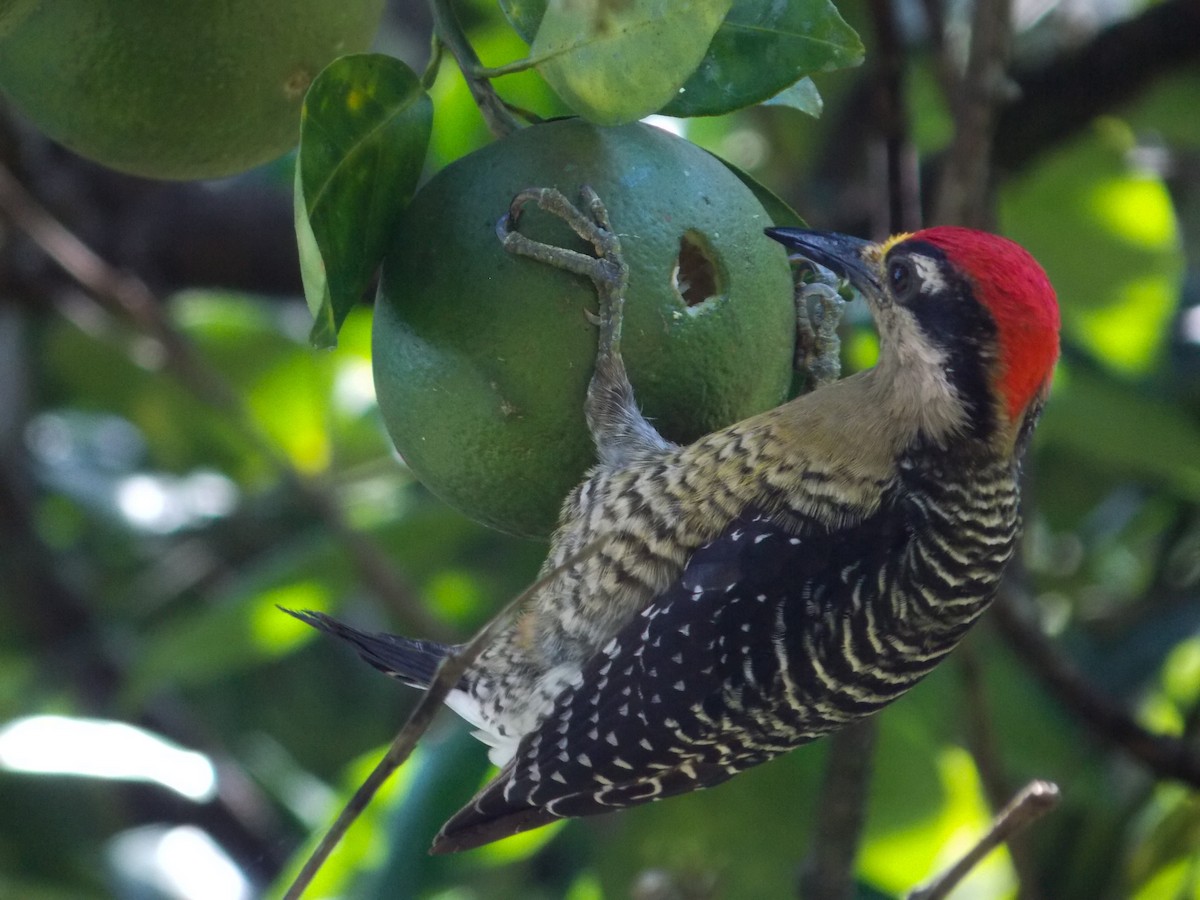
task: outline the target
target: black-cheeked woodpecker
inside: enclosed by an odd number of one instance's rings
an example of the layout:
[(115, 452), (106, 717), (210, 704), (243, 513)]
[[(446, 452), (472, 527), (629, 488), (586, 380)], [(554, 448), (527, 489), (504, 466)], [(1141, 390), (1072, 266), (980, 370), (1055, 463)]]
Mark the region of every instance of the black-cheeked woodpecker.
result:
[[(584, 409), (599, 461), (565, 501), (543, 572), (552, 572), (604, 535), (603, 547), (569, 566), (532, 597), (514, 626), (484, 651), (452, 692), (448, 704), (474, 725), (501, 772), (436, 836), (433, 852), (460, 851), (565, 817), (590, 815), (707, 787), (880, 709), (918, 682), (955, 646), (992, 599), (1019, 537), (1019, 463), (1047, 393), (1058, 350), (1059, 309), (1044, 271), (1026, 251), (1005, 238), (961, 228), (935, 227), (879, 243), (798, 229), (768, 229), (790, 252), (846, 277), (868, 302), (880, 337), (878, 364), (681, 447), (664, 440), (638, 410), (620, 355), (621, 291), (601, 291), (599, 350)], [(573, 254), (569, 267), (597, 279), (626, 279), (619, 243), (600, 201), (585, 189), (582, 212), (548, 188), (522, 193), (498, 230), (510, 251), (545, 259), (545, 249), (516, 231), (520, 207), (531, 200), (561, 216), (596, 249), (596, 257)], [(319, 613), (300, 613), (307, 622), (352, 642), (366, 660), (410, 685), (426, 686), (449, 647), (359, 631)]]

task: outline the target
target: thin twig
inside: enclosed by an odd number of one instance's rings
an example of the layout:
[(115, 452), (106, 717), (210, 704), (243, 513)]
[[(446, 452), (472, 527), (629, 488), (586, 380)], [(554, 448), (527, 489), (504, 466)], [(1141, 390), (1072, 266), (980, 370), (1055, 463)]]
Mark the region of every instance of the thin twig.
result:
[(995, 818), (989, 831), (957, 862), (927, 884), (913, 890), (907, 896), (907, 900), (943, 900), (970, 872), (981, 861), (995, 848), (1054, 808), (1060, 800), (1060, 792), (1057, 786), (1050, 782), (1038, 780), (1026, 785)]
[(511, 601), (456, 653), (450, 653), (442, 660), (430, 684), (383, 757), (353, 795), (307, 860), (285, 894), (282, 900), (298, 900), (352, 824), (366, 808), (379, 788), (410, 756), (418, 741), (429, 727), (438, 709), (469, 667), (479, 655), (513, 620), (529, 599), (570, 569), (599, 551), (610, 540), (607, 535), (597, 539), (541, 577)]
[[(966, 698), (964, 713), (967, 745), (975, 761), (986, 796), (993, 808), (1000, 808), (1012, 793), (1012, 787), (999, 756), (982, 674), (982, 664), (973, 641), (958, 649), (958, 663)], [(1025, 835), (1014, 835), (1009, 842), (1009, 850), (1018, 881), (1020, 900), (1038, 900), (1040, 893), (1038, 884), (1036, 863)]]
[(1120, 748), (1159, 776), (1176, 780), (1200, 789), (1200, 753), (1183, 741), (1167, 735), (1153, 733), (1142, 726), (1123, 708), (1096, 690), (1042, 632), (1016, 608), (1016, 599), (1010, 590), (1001, 594), (993, 608), (992, 619), (1013, 650), (1025, 660), (1032, 674), (1040, 680), (1066, 709), (1090, 727), (1097, 737)]
[(434, 22), (434, 30), (438, 39), (455, 59), (465, 79), (472, 96), (491, 132), (497, 138), (502, 138), (518, 130), (521, 126), (517, 118), (496, 92), (478, 56), (466, 37), (449, 0), (429, 0)]
[(257, 423), (233, 386), (198, 354), (192, 344), (171, 322), (161, 302), (139, 277), (117, 270), (59, 221), (4, 165), (0, 163), (0, 212), (33, 241), (43, 253), (84, 289), (86, 298), (117, 318), (125, 321), (160, 345), (167, 369), (200, 400), (220, 411), (250, 445), (275, 467), (281, 478), (302, 497), (341, 542), (362, 581), (408, 624), (435, 638), (445, 635), (446, 627), (420, 604), (375, 540), (350, 526), (336, 498), (322, 484), (301, 474)]
[(157, 299), (144, 282), (135, 276), (113, 268), (48, 211), (5, 165), (0, 162), (0, 211), (65, 272), (88, 291), (91, 298), (111, 313), (128, 321), (162, 347), (166, 360), (183, 380), (207, 403), (229, 411), (239, 406), (236, 395), (226, 383), (203, 365), (188, 342), (168, 322)]

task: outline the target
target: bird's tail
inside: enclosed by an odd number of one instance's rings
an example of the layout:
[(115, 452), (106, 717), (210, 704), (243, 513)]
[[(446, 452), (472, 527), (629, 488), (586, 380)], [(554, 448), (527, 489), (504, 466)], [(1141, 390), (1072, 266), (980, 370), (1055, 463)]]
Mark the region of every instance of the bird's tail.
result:
[(447, 645), (435, 642), (411, 639), (387, 633), (368, 633), (352, 627), (323, 613), (309, 610), (294, 611), (280, 607), (281, 610), (315, 628), (350, 643), (364, 660), (385, 673), (411, 686), (422, 688), (428, 687), (440, 662), (452, 648)]

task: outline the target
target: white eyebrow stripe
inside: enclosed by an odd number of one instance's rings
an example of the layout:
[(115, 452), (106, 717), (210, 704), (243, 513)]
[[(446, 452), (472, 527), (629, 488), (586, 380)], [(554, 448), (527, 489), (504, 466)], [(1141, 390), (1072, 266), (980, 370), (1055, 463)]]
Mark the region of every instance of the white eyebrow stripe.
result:
[(914, 253), (910, 258), (922, 282), (922, 293), (929, 294), (937, 294), (946, 290), (947, 286), (937, 262), (930, 257)]

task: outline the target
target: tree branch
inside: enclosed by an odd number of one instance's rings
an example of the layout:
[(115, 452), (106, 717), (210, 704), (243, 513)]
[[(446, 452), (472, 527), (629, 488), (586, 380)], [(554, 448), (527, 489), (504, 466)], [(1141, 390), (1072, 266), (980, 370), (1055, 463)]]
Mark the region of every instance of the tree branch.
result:
[(1006, 87), (1006, 71), (1011, 45), (1012, 0), (976, 0), (972, 26), (970, 51), (964, 76), (951, 94), (955, 134), (942, 168), (934, 221), (985, 229), (992, 227), (994, 218), (991, 200), (991, 146), (995, 116)]
[(383, 757), (348, 802), (307, 860), (285, 894), (282, 900), (298, 900), (353, 823), (366, 808), (378, 790), (409, 757), (420, 739), (428, 729), (442, 703), (480, 653), (511, 623), (523, 608), (527, 600), (546, 587), (567, 571), (601, 550), (610, 538), (607, 534), (592, 542), (538, 579), (512, 600), (459, 650), (448, 654), (440, 663), (432, 681)]
[[(975, 643), (969, 642), (958, 650), (957, 660), (966, 695), (965, 718), (967, 746), (976, 763), (984, 790), (993, 809), (1002, 808), (1006, 800), (1012, 796), (1012, 787), (999, 757), (982, 676), (981, 665)], [(1026, 836), (1014, 834), (1008, 841), (1010, 853), (1019, 884), (1019, 900), (1038, 900), (1041, 894), (1038, 885), (1036, 861)]]
[(1080, 131), (1098, 115), (1133, 99), (1153, 81), (1200, 58), (1200, 4), (1194, 0), (1169, 0), (1148, 6), (1143, 13), (1104, 30), (1075, 52), (1063, 54), (1041, 68), (1013, 73), (1020, 96), (999, 111), (993, 147), (994, 163), (1001, 176), (1024, 169), (1036, 156)]
[(929, 883), (910, 892), (906, 900), (944, 900), (957, 885), (995, 848), (1021, 830), (1027, 827), (1055, 807), (1061, 798), (1058, 787), (1052, 783), (1044, 781), (1033, 781), (1021, 790), (995, 818), (989, 831), (956, 863)]
[(0, 164), (0, 212), (33, 241), (43, 253), (86, 290), (86, 296), (112, 315), (128, 323), (160, 345), (166, 365), (176, 378), (202, 401), (221, 411), (247, 442), (273, 464), (281, 478), (305, 500), (340, 541), (364, 584), (407, 623), (434, 637), (446, 636), (446, 625), (428, 613), (374, 539), (350, 526), (336, 498), (323, 485), (301, 474), (256, 423), (241, 398), (220, 373), (206, 363), (188, 339), (173, 326), (162, 303), (138, 277), (114, 269), (47, 210), (6, 167)]
[(879, 196), (886, 197), (886, 208), (873, 210), (872, 233), (878, 236), (916, 229), (921, 221), (919, 182), (915, 151), (911, 145), (908, 118), (904, 95), (906, 68), (905, 53), (891, 0), (871, 0), (870, 9), (877, 42), (874, 55), (875, 65), (872, 74), (875, 121), (883, 143), (880, 178), (874, 180), (882, 189)]
[(1121, 749), (1152, 771), (1156, 776), (1174, 779), (1200, 789), (1200, 752), (1179, 739), (1151, 732), (1142, 726), (1123, 708), (1097, 691), (1083, 677), (1078, 670), (1017, 608), (1017, 602), (1012, 592), (1003, 592), (993, 607), (992, 619), (1013, 650), (1026, 662), (1030, 670), (1065, 708), (1088, 726), (1098, 738)]
[(430, 0), (436, 36), (454, 58), (461, 70), (473, 98), (494, 137), (502, 138), (518, 130), (522, 126), (497, 93), (489, 78), (482, 73), (484, 68), (478, 56), (466, 37), (449, 0)]
[(855, 863), (865, 820), (873, 758), (878, 728), (876, 718), (868, 718), (826, 738), (829, 754), (815, 807), (820, 821), (799, 876), (799, 896), (823, 900), (849, 900), (855, 896)]

